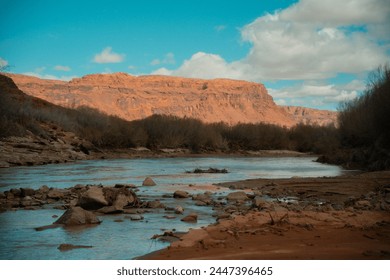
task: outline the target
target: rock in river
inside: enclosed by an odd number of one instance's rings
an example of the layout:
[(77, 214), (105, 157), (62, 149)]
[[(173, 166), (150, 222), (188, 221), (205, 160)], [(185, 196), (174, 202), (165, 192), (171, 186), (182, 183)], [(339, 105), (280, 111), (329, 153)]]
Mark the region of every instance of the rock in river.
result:
[(181, 219), (181, 221), (186, 222), (191, 222), (196, 223), (197, 221), (198, 215), (195, 213), (190, 213), (189, 215)]
[(77, 203), (77, 206), (79, 206), (87, 210), (96, 210), (103, 207), (108, 205), (108, 203), (105, 197), (103, 192), (103, 188), (95, 186), (92, 186), (85, 192), (81, 195)]
[(156, 186), (156, 184), (152, 178), (151, 177), (147, 177), (143, 182), (142, 186)]
[(178, 190), (174, 192), (173, 197), (176, 198), (188, 198), (189, 196), (188, 192), (179, 190)]
[(98, 224), (102, 223), (100, 221), (92, 212), (88, 211), (76, 206), (69, 209), (56, 221), (55, 220), (54, 224), (62, 224), (68, 226), (81, 225), (94, 224)]

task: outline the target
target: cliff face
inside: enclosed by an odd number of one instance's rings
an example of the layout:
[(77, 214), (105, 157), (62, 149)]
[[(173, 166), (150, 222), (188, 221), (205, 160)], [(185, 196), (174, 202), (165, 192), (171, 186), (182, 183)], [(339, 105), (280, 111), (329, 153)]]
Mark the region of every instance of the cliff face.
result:
[(295, 121), (295, 122), (300, 123), (312, 125), (316, 124), (320, 125), (337, 124), (337, 112), (324, 110), (318, 110), (309, 108), (294, 106), (285, 106), (284, 109), (292, 116)]
[(127, 120), (141, 119), (156, 114), (174, 115), (180, 117), (189, 117), (199, 119), (207, 123), (220, 122), (222, 121), (232, 125), (239, 123), (257, 123), (262, 122), (280, 125), (289, 127), (299, 122), (324, 124), (334, 120), (336, 113), (330, 112), (322, 113), (318, 110), (302, 108), (303, 111), (295, 111), (288, 107), (284, 108), (276, 105), (263, 85), (257, 83), (224, 79), (205, 80), (163, 76), (144, 76), (136, 77), (122, 73), (104, 74), (88, 75), (68, 82), (52, 80), (44, 80), (23, 75), (9, 74), (19, 89), (30, 95), (40, 98), (61, 106), (73, 108), (83, 105), (98, 109), (105, 113), (118, 116)]

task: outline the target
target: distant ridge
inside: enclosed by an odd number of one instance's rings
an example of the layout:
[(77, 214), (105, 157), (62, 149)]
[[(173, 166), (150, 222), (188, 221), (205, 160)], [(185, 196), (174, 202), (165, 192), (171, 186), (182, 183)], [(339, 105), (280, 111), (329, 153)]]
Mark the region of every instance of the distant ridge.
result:
[(289, 106), (277, 106), (262, 84), (251, 82), (226, 79), (215, 79), (211, 80), (152, 75), (135, 77), (124, 73), (116, 73), (114, 74), (94, 74), (74, 79), (68, 82), (56, 80), (47, 80), (34, 77), (16, 74), (6, 74), (14, 81), (18, 88), (27, 94), (64, 107), (73, 108), (80, 106), (86, 106), (95, 108), (109, 115), (115, 115), (127, 120), (143, 119), (154, 114), (161, 114), (195, 118), (207, 123), (223, 122), (233, 125), (240, 123), (267, 123), (290, 127), (299, 123), (325, 125), (337, 122), (337, 112)]

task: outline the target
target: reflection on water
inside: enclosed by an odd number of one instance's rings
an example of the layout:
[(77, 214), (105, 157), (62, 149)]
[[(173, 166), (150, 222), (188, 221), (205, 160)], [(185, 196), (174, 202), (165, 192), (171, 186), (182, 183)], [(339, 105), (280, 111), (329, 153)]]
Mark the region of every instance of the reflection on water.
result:
[[(132, 183), (140, 186), (145, 176), (151, 176), (157, 183), (157, 187), (140, 187), (139, 195), (150, 200), (179, 189), (184, 189), (192, 193), (210, 190), (218, 194), (225, 193), (224, 189), (203, 187), (212, 183), (263, 177), (264, 178), (286, 178), (294, 176), (308, 177), (340, 175), (342, 171), (339, 167), (313, 162), (314, 158), (227, 158), (210, 157), (202, 158), (127, 159), (87, 161), (67, 164), (0, 169), (0, 192), (17, 187), (25, 187), (38, 188), (43, 185), (58, 188), (70, 187), (79, 184), (98, 184), (109, 185), (117, 183)], [(195, 212), (199, 215), (198, 224), (188, 224), (180, 221), (180, 217), (168, 221), (162, 217), (167, 214), (162, 208), (156, 212), (144, 214), (145, 219), (141, 221), (130, 221), (127, 215), (108, 215), (100, 217), (103, 222), (97, 226), (73, 230), (58, 228), (37, 232), (33, 228), (51, 224), (55, 221), (54, 215), (60, 216), (64, 211), (52, 209), (29, 211), (22, 210), (0, 213), (0, 259), (130, 259), (166, 247), (168, 244), (150, 239), (154, 234), (162, 233), (162, 229), (186, 231), (191, 227), (201, 227), (216, 221), (211, 216), (212, 208), (195, 206), (190, 199), (177, 201), (171, 198), (165, 198), (161, 201), (168, 206), (182, 205), (186, 209), (186, 213)], [(230, 172), (226, 174), (189, 174), (184, 172), (199, 168), (206, 169), (210, 167), (225, 168)], [(61, 252), (56, 248), (63, 243), (92, 246), (94, 248), (80, 249)], [(124, 222), (115, 222), (118, 218)]]

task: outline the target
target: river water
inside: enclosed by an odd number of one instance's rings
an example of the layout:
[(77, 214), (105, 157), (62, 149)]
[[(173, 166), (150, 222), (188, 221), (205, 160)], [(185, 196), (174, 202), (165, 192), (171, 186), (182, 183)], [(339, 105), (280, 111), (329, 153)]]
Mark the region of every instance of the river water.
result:
[[(203, 187), (215, 183), (256, 178), (289, 178), (294, 176), (307, 177), (337, 176), (344, 172), (340, 167), (317, 163), (313, 157), (238, 157), (233, 158), (219, 157), (197, 158), (126, 159), (82, 161), (74, 163), (28, 167), (19, 167), (0, 169), (0, 192), (13, 188), (27, 187), (36, 189), (43, 185), (55, 188), (67, 188), (79, 184), (94, 184), (113, 185), (117, 183), (133, 184), (141, 186), (145, 177), (151, 176), (158, 185), (153, 187), (139, 187), (138, 195), (144, 199), (149, 200), (160, 198), (165, 194), (172, 194), (175, 190), (183, 189), (191, 193), (201, 193), (209, 189), (216, 195), (224, 195), (230, 190), (217, 187)], [(8, 211), (0, 214), (0, 259), (131, 259), (165, 247), (170, 244), (150, 239), (155, 234), (159, 234), (166, 230), (186, 231), (190, 228), (198, 228), (215, 222), (211, 208), (195, 206), (191, 199), (177, 201), (171, 198), (165, 198), (161, 201), (166, 205), (174, 207), (180, 204), (186, 209), (186, 213), (195, 212), (199, 215), (197, 224), (188, 224), (180, 221), (180, 217), (169, 221), (162, 217), (167, 213), (162, 209), (144, 214), (144, 221), (130, 221), (126, 215), (106, 215), (99, 218), (104, 222), (97, 226), (79, 229), (59, 228), (35, 232), (34, 228), (51, 224), (56, 220), (53, 215), (61, 216), (64, 211), (50, 208), (32, 211), (28, 210)], [(230, 173), (222, 174), (197, 174), (185, 173), (196, 168), (206, 169), (210, 167), (227, 169)], [(78, 249), (62, 252), (56, 248), (63, 243), (92, 246), (87, 249)]]

